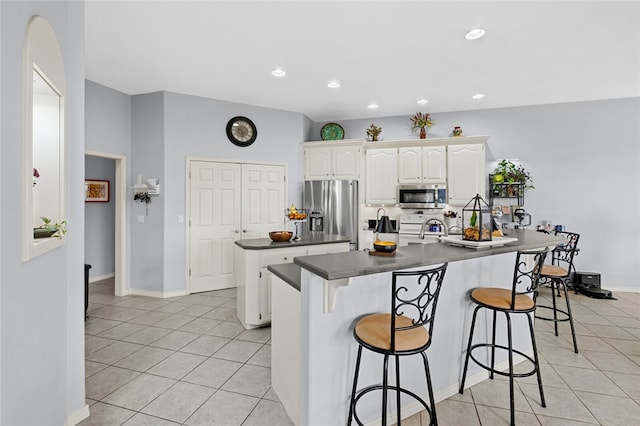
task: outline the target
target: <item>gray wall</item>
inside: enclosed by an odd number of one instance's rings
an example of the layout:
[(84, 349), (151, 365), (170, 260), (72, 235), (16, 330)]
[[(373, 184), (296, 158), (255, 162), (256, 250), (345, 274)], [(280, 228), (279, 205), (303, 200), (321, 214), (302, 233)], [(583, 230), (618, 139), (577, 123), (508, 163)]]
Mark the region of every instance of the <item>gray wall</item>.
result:
[(86, 79), (85, 84), (86, 97), (85, 128), (85, 149), (90, 150), (129, 156), (131, 147), (131, 97), (125, 94)]
[[(165, 93), (165, 146), (163, 190), (165, 199), (164, 248), (164, 268), (165, 292), (184, 291), (186, 263), (185, 255), (187, 234), (185, 224), (178, 224), (178, 215), (186, 215), (185, 207), (186, 199), (186, 157), (200, 157), (231, 160), (282, 163), (288, 165), (288, 200), (299, 204), (301, 199), (303, 168), (303, 154), (301, 145), (303, 132), (303, 114), (296, 113), (173, 93)], [(237, 115), (245, 116), (251, 119), (257, 127), (258, 135), (256, 142), (248, 147), (238, 147), (228, 140), (225, 131), (228, 120)]]
[[(1, 94), (0, 197), (2, 212), (0, 223), (1, 246), (0, 271), (0, 425), (62, 425), (70, 414), (77, 412), (84, 407), (84, 266), (84, 202), (83, 198), (84, 156), (84, 5), (80, 2), (4, 2), (0, 3), (1, 16), (0, 29)], [(22, 66), (24, 37), (28, 21), (34, 15), (41, 15), (49, 21), (57, 35), (63, 56), (67, 86), (65, 160), (68, 232), (65, 245), (26, 262), (21, 261), (22, 190), (23, 86)]]
[[(640, 181), (640, 128), (637, 121), (640, 116), (640, 98), (624, 99), (432, 114), (435, 126), (429, 129), (429, 137), (448, 136), (455, 125), (461, 126), (465, 135), (489, 135), (487, 155), (487, 171), (492, 171), (499, 159), (517, 157), (532, 174), (535, 188), (526, 193), (525, 209), (532, 214), (534, 225), (546, 219), (552, 220), (554, 224), (564, 224), (567, 230), (580, 233), (580, 253), (575, 261), (578, 271), (601, 272), (604, 288), (638, 291), (636, 272), (640, 259), (640, 223), (636, 220), (640, 206), (638, 185)], [(383, 128), (382, 136), (385, 140), (416, 138), (410, 133), (408, 116), (340, 121), (345, 130), (346, 138), (364, 138), (366, 129), (372, 122)], [(312, 133), (318, 136), (323, 123), (314, 123)]]
[(111, 159), (92, 156), (85, 156), (85, 179), (106, 180), (110, 182), (110, 191), (109, 202), (91, 202), (85, 203), (85, 222), (84, 229), (85, 253), (84, 262), (93, 266), (90, 270), (91, 282), (99, 278), (115, 274), (115, 185), (115, 160)]

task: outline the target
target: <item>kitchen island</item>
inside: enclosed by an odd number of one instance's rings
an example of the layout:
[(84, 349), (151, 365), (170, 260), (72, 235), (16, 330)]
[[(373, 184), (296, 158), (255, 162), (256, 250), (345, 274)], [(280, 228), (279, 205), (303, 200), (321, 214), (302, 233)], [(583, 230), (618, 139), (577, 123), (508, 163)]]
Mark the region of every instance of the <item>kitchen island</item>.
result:
[(321, 254), (345, 252), (349, 250), (350, 237), (338, 235), (328, 235), (317, 233), (311, 233), (296, 241), (274, 242), (268, 238), (248, 239), (236, 241), (234, 251), (234, 273), (237, 278), (237, 316), (246, 330), (267, 325), (271, 322), (271, 291), (270, 272), (266, 269), (270, 265), (291, 263), (295, 257)]
[[(432, 345), (428, 350), (436, 402), (457, 393), (468, 336), (472, 310), (468, 295), (470, 289), (481, 286), (511, 287), (516, 251), (552, 247), (563, 242), (561, 238), (527, 230), (510, 230), (510, 237), (516, 237), (518, 241), (499, 247), (477, 250), (440, 243), (399, 247), (393, 257), (371, 256), (362, 251), (318, 256), (297, 257), (292, 265), (275, 265), (268, 268), (273, 273), (272, 386), (296, 425), (337, 425), (346, 423), (357, 349), (357, 345), (352, 336), (354, 322), (362, 315), (389, 310), (391, 274), (394, 270), (417, 269), (449, 262), (438, 304)], [(421, 360), (419, 356), (402, 358), (402, 384), (426, 399), (426, 388)], [(381, 381), (382, 357), (365, 350), (358, 387)], [(515, 318), (513, 322), (514, 346), (525, 353), (532, 353), (526, 318)], [(358, 404), (359, 416), (371, 424), (380, 423), (380, 399), (374, 395)], [(478, 366), (470, 365), (466, 383), (471, 386), (487, 378), (489, 374)], [(408, 417), (423, 409), (418, 403), (403, 398), (403, 417)], [(489, 339), (489, 318), (476, 325), (476, 335)], [(501, 343), (504, 327), (499, 316), (497, 342)], [(496, 366), (506, 365), (505, 358), (496, 357)], [(390, 406), (390, 414), (396, 410)]]

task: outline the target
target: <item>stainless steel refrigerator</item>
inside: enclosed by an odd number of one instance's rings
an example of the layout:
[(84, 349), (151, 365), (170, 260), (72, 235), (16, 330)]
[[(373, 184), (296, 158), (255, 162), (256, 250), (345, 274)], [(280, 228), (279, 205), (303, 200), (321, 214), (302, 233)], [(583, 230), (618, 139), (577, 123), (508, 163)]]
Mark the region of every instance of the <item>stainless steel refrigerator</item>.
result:
[(304, 233), (340, 234), (351, 238), (350, 245), (350, 250), (357, 250), (358, 234), (358, 217), (359, 213), (358, 194), (358, 182), (354, 180), (324, 180), (320, 181), (305, 181), (303, 193), (303, 208), (308, 209), (309, 216)]

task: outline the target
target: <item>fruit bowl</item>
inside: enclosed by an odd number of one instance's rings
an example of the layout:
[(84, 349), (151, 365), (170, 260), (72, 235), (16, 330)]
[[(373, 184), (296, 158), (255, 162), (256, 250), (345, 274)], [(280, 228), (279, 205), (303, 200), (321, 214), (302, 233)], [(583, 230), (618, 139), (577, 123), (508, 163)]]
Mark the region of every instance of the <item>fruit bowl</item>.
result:
[(273, 232), (269, 232), (269, 236), (272, 241), (277, 242), (285, 242), (290, 240), (293, 234), (293, 232), (287, 231), (271, 231)]
[(392, 252), (396, 250), (397, 246), (395, 242), (385, 241), (378, 241), (374, 242), (374, 248), (376, 251), (385, 252)]
[(287, 218), (290, 220), (306, 220), (308, 215), (308, 211), (305, 209), (287, 209), (285, 213)]

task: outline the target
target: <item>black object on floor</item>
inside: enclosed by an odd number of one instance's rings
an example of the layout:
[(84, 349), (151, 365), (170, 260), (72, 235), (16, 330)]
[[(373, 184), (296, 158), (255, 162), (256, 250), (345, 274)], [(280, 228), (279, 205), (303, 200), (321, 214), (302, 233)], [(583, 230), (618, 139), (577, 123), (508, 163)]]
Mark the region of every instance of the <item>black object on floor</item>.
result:
[(592, 298), (618, 300), (612, 296), (612, 292), (606, 289), (601, 289), (600, 273), (588, 272), (575, 272), (575, 290), (582, 294)]
[(85, 311), (84, 316), (85, 322), (88, 317), (87, 313), (88, 309), (89, 294), (88, 290), (89, 278), (89, 270), (91, 269), (91, 265), (89, 264), (85, 264), (85, 270), (84, 291), (84, 308), (85, 306), (84, 313)]

